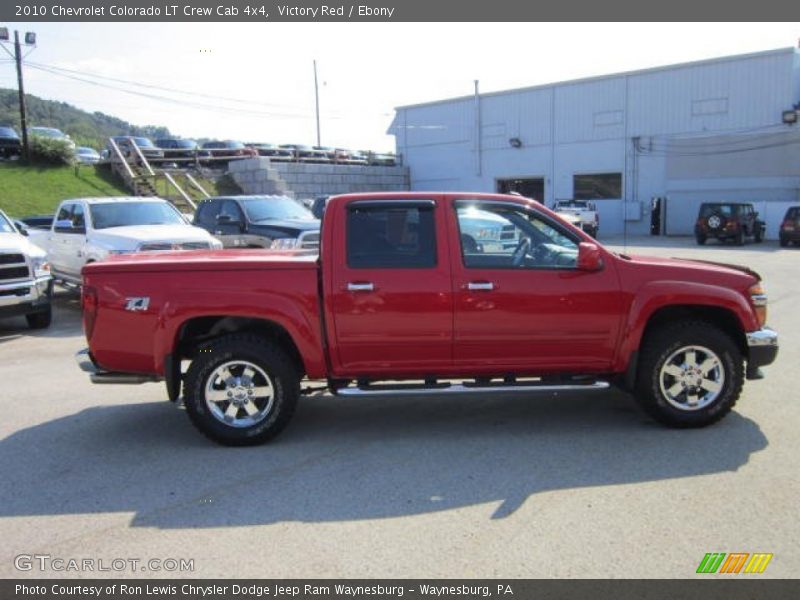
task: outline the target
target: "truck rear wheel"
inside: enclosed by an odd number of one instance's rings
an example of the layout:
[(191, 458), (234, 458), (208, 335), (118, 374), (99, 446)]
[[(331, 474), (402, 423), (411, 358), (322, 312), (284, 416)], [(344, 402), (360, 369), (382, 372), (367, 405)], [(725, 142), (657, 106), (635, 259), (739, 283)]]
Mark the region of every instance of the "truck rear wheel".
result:
[(299, 376), (295, 364), (279, 346), (257, 336), (245, 334), (232, 334), (201, 346), (188, 371), (185, 387), (185, 403), (189, 419), (204, 435), (221, 444), (232, 446), (243, 446), (261, 444), (276, 436), (286, 427), (294, 412), (299, 394)]
[(735, 342), (724, 332), (711, 324), (700, 321), (684, 321), (666, 326), (650, 334), (643, 345), (636, 389), (636, 399), (646, 412), (656, 420), (668, 426), (686, 428), (703, 427), (718, 421), (732, 409), (739, 397), (743, 383), (743, 358)]

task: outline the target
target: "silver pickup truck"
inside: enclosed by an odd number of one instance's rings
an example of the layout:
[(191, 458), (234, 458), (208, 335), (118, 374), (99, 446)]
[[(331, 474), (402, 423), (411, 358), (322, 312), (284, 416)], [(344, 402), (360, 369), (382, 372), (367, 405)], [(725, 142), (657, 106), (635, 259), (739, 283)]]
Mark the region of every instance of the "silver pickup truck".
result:
[(599, 218), (594, 201), (571, 199), (563, 200), (556, 200), (553, 206), (553, 210), (560, 216), (585, 232), (596, 239), (599, 227)]
[(52, 279), (46, 259), (45, 251), (33, 244), (22, 234), (17, 229), (8, 217), (0, 210), (0, 317), (25, 316), (29, 326), (34, 329), (47, 328), (51, 322)]

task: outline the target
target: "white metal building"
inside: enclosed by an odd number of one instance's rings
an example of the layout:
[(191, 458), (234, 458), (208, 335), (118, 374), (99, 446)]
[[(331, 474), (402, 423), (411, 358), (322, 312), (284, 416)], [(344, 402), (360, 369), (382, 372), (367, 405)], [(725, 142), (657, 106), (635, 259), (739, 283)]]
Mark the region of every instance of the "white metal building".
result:
[(662, 231), (669, 235), (691, 234), (700, 203), (721, 200), (753, 202), (767, 224), (767, 238), (776, 238), (778, 225), (788, 205), (800, 203), (800, 123), (788, 123), (800, 115), (800, 51), (789, 48), (508, 91), (451, 99), (397, 108), (389, 133), (396, 136), (396, 148), (410, 168), (412, 190), (518, 191), (551, 205), (556, 198), (595, 198), (600, 214), (601, 236), (626, 231), (630, 234), (649, 234), (655, 198), (665, 198)]

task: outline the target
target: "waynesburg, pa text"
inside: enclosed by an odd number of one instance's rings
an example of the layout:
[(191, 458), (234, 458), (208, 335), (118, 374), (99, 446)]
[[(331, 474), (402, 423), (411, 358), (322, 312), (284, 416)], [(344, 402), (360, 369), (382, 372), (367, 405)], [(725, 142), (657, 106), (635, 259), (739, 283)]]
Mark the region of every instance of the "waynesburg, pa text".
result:
[(145, 7), (122, 5), (99, 6), (95, 5), (79, 6), (32, 4), (15, 5), (14, 14), (18, 17), (60, 17), (75, 18), (118, 17), (131, 18), (154, 17), (196, 17), (200, 18), (221, 17), (245, 17), (255, 19), (269, 19), (272, 13), (273, 17), (288, 18), (295, 17), (316, 19), (335, 18), (362, 18), (369, 17), (392, 18), (395, 11), (395, 7), (373, 7), (366, 5), (324, 5), (318, 6), (274, 5), (268, 10), (265, 5), (256, 5), (240, 7), (230, 5), (202, 6), (165, 4), (159, 6), (153, 5)]

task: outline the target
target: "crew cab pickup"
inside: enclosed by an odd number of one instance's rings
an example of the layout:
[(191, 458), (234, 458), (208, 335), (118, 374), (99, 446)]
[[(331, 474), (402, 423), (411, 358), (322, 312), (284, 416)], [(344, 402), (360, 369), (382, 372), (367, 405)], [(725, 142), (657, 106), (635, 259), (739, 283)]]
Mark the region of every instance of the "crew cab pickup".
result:
[(59, 207), (49, 232), (43, 235), (37, 235), (32, 241), (46, 250), (52, 273), (55, 279), (71, 284), (81, 285), (81, 268), (86, 264), (105, 259), (110, 256), (137, 252), (154, 251), (222, 248), (222, 244), (202, 229), (188, 224), (175, 207), (164, 199), (153, 197), (101, 197), (64, 200)]
[[(778, 336), (765, 326), (767, 299), (758, 275), (746, 268), (697, 261), (639, 257), (614, 254), (540, 204), (518, 196), (469, 193), (395, 192), (336, 196), (329, 202), (322, 225), (320, 252), (239, 250), (119, 256), (83, 267), (82, 302), (88, 348), (76, 356), (95, 383), (137, 383), (164, 379), (170, 400), (183, 399), (189, 418), (207, 437), (227, 445), (259, 444), (278, 434), (289, 422), (301, 392), (301, 379), (324, 381), (330, 393), (342, 396), (392, 396), (404, 394), (473, 394), (483, 392), (590, 392), (615, 384), (628, 389), (651, 416), (670, 427), (708, 426), (729, 412), (741, 394), (744, 379), (757, 379), (778, 354)], [(476, 222), (512, 230), (515, 245), (468, 243), (464, 231), (477, 231)]]

